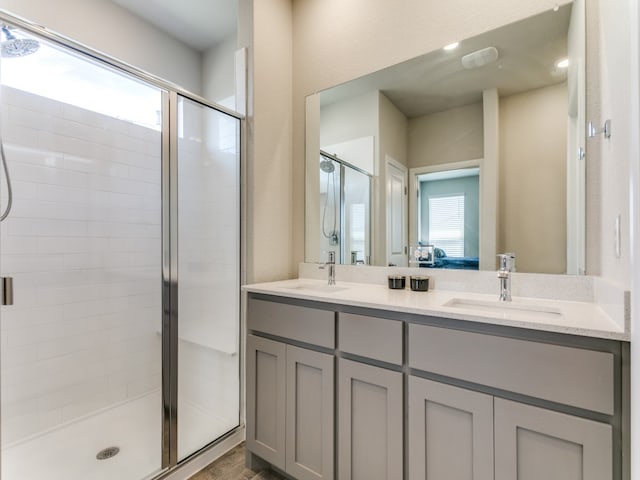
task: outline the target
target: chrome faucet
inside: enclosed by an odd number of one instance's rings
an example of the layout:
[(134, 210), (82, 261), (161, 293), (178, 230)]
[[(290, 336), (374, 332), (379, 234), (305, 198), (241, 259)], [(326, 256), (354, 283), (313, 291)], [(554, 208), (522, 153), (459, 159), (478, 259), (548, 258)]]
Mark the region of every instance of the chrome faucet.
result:
[(497, 273), (500, 283), (500, 290), (499, 301), (511, 301), (511, 274), (515, 269), (515, 254), (511, 253), (506, 253), (497, 255), (499, 259), (499, 268)]
[(335, 251), (328, 251), (328, 261), (319, 265), (319, 268), (324, 269), (328, 265), (328, 285), (335, 285)]

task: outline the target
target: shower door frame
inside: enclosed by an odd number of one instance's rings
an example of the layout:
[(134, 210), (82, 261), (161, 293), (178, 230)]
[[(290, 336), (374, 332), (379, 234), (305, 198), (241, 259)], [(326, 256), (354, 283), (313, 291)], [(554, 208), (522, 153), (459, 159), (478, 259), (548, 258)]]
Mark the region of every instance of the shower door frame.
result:
[(89, 59), (105, 65), (161, 90), (162, 99), (161, 138), (161, 211), (162, 260), (161, 265), (162, 299), (162, 318), (161, 351), (162, 375), (161, 381), (162, 397), (161, 466), (154, 479), (166, 476), (178, 466), (183, 465), (231, 435), (244, 429), (242, 399), (243, 393), (242, 378), (242, 306), (241, 295), (238, 307), (238, 348), (239, 354), (238, 376), (240, 380), (238, 423), (232, 430), (205, 445), (178, 463), (178, 321), (178, 116), (178, 98), (183, 97), (238, 120), (239, 149), (238, 182), (239, 221), (238, 232), (239, 239), (238, 290), (244, 282), (245, 241), (244, 237), (245, 201), (245, 164), (246, 152), (245, 137), (246, 121), (245, 116), (126, 63), (97, 51), (85, 45), (0, 9), (0, 21), (27, 31)]

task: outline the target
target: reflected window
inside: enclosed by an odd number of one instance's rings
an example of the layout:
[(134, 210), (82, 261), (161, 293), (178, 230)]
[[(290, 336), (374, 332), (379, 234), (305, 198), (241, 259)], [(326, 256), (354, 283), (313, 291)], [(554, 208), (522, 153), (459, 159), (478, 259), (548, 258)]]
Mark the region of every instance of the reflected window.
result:
[(453, 257), (464, 257), (465, 233), (465, 199), (464, 195), (454, 195), (452, 196), (433, 196), (428, 198), (429, 212), (429, 243), (445, 251), (448, 256)]
[(422, 174), (417, 177), (419, 184), (418, 199), (418, 239), (421, 245), (431, 245), (435, 246), (435, 266), (439, 268), (463, 268), (478, 269), (479, 247), (479, 167), (468, 168), (438, 171)]
[(360, 260), (365, 261), (366, 243), (366, 211), (364, 203), (355, 203), (350, 206), (350, 226), (349, 230), (350, 238), (350, 244), (351, 252), (356, 252), (356, 261)]

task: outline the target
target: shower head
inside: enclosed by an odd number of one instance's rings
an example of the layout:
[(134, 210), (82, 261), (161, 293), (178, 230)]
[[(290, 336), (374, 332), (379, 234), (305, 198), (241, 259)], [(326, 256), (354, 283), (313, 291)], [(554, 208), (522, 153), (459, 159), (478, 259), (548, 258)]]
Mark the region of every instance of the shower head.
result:
[(320, 161), (320, 168), (323, 172), (328, 173), (333, 173), (335, 169), (335, 168), (332, 161), (328, 159), (324, 159)]
[(8, 27), (6, 25), (1, 28), (6, 37), (6, 40), (1, 42), (0, 45), (1, 56), (11, 58), (27, 56), (36, 52), (39, 48), (39, 42), (32, 39), (21, 39), (17, 38), (10, 32)]

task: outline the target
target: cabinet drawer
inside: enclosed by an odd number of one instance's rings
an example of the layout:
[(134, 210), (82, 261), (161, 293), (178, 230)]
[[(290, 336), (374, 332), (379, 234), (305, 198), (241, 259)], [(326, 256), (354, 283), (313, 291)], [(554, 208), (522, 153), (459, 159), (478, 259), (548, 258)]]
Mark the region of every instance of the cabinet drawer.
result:
[(610, 415), (614, 414), (614, 356), (609, 353), (521, 340), (415, 324), (409, 324), (409, 367), (421, 370), (514, 392)]
[(402, 322), (374, 317), (345, 313), (340, 313), (338, 317), (338, 338), (340, 350), (346, 352), (398, 365), (402, 365)]
[(329, 348), (335, 348), (335, 312), (254, 299), (248, 299), (247, 323), (249, 331), (257, 331)]

